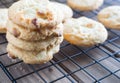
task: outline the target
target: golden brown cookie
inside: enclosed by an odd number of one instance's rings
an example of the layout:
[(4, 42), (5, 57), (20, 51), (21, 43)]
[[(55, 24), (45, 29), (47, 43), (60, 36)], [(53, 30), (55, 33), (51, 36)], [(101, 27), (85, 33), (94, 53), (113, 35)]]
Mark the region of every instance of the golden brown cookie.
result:
[(103, 4), (104, 0), (67, 0), (68, 5), (72, 8), (75, 9), (82, 11), (88, 11), (97, 9)]
[(105, 8), (99, 12), (98, 16), (98, 20), (102, 23), (108, 28), (115, 29), (119, 29), (120, 31), (120, 6), (111, 6), (106, 8)]
[(29, 51), (39, 51), (45, 49), (50, 46), (52, 46), (59, 45), (63, 40), (62, 34), (61, 37), (50, 37), (44, 40), (42, 40), (34, 42), (26, 41), (19, 39), (15, 37), (11, 34), (8, 32), (7, 33), (6, 37), (8, 41), (8, 42), (21, 49)]
[(64, 38), (69, 42), (72, 44), (74, 44), (80, 46), (90, 46), (95, 45), (101, 43), (102, 43), (107, 39), (108, 35), (107, 31), (104, 26), (100, 23), (88, 18), (84, 17), (82, 17), (75, 19), (76, 18), (67, 19), (64, 24)]
[(6, 24), (8, 19), (8, 9), (0, 9), (0, 33), (6, 33), (6, 28), (7, 28)]
[(32, 51), (27, 51), (20, 49), (9, 43), (7, 47), (8, 54), (13, 56), (16, 57), (17, 57), (22, 60), (26, 63), (31, 64), (41, 64), (45, 63), (49, 61), (53, 58), (53, 54), (57, 53), (59, 50), (59, 45), (55, 46), (51, 48), (47, 48), (43, 50), (38, 52)]

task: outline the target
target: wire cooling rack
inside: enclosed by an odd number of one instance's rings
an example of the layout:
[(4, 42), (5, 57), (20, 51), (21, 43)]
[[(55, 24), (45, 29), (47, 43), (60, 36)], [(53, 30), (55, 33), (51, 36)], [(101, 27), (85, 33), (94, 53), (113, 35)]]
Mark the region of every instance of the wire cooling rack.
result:
[[(51, 83), (55, 82), (58, 83), (64, 82), (65, 83), (110, 83), (120, 83), (120, 31), (108, 29), (109, 35), (108, 39), (105, 43), (88, 48), (82, 48), (72, 45), (65, 41), (62, 43), (60, 52), (54, 56), (53, 60), (45, 64), (41, 65), (30, 65), (26, 64), (19, 60), (12, 60), (7, 57), (6, 47), (7, 43), (7, 41), (5, 37), (5, 34), (0, 34), (0, 83), (46, 83), (50, 82)], [(74, 17), (87, 16), (85, 17), (91, 18), (95, 20), (97, 20), (97, 18), (96, 17), (98, 12), (105, 7), (112, 5), (120, 5), (120, 0), (105, 0), (104, 4), (103, 5), (100, 9), (93, 11), (89, 12), (85, 12), (79, 11), (74, 10)], [(0, 6), (1, 8), (8, 7), (17, 0), (0, 0)], [(66, 1), (64, 0), (54, 0), (62, 3), (66, 3)]]

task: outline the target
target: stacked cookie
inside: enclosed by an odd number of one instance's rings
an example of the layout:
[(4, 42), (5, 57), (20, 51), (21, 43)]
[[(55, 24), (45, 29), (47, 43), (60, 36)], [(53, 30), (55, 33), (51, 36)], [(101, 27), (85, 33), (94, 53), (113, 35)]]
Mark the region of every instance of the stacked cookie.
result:
[(60, 44), (63, 40), (63, 26), (62, 22), (65, 18), (60, 10), (59, 12), (56, 7), (51, 5), (49, 1), (47, 0), (20, 0), (12, 5), (9, 9), (8, 12), (9, 19), (7, 23), (8, 28), (9, 27), (7, 31), (7, 35), (6, 36), (9, 43), (8, 42), (7, 50), (10, 57), (14, 58), (18, 57), (18, 58), (23, 60), (25, 63), (34, 64), (46, 63), (47, 62), (53, 58), (53, 54), (59, 51)]

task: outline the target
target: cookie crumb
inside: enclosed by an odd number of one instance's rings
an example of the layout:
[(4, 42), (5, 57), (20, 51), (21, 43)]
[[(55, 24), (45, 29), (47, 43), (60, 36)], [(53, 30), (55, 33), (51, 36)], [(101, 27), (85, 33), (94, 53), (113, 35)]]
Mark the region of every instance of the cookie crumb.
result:
[(50, 73), (51, 72), (54, 70), (51, 68), (48, 69)]

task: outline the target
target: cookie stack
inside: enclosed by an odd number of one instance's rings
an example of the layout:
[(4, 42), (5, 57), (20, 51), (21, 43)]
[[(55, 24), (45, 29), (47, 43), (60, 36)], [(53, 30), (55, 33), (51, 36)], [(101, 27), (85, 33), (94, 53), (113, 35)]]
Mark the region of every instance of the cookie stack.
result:
[(9, 27), (7, 31), (7, 35), (6, 36), (9, 43), (8, 42), (7, 50), (10, 57), (14, 58), (18, 57), (18, 58), (23, 60), (25, 63), (32, 64), (38, 64), (45, 63), (52, 59), (53, 58), (53, 54), (59, 51), (60, 44), (63, 40), (63, 26), (62, 22), (64, 18), (64, 17), (61, 11), (59, 11), (53, 6), (49, 4), (51, 3), (47, 0), (20, 0), (12, 5), (9, 9), (8, 11), (9, 21), (7, 22), (7, 26)]

